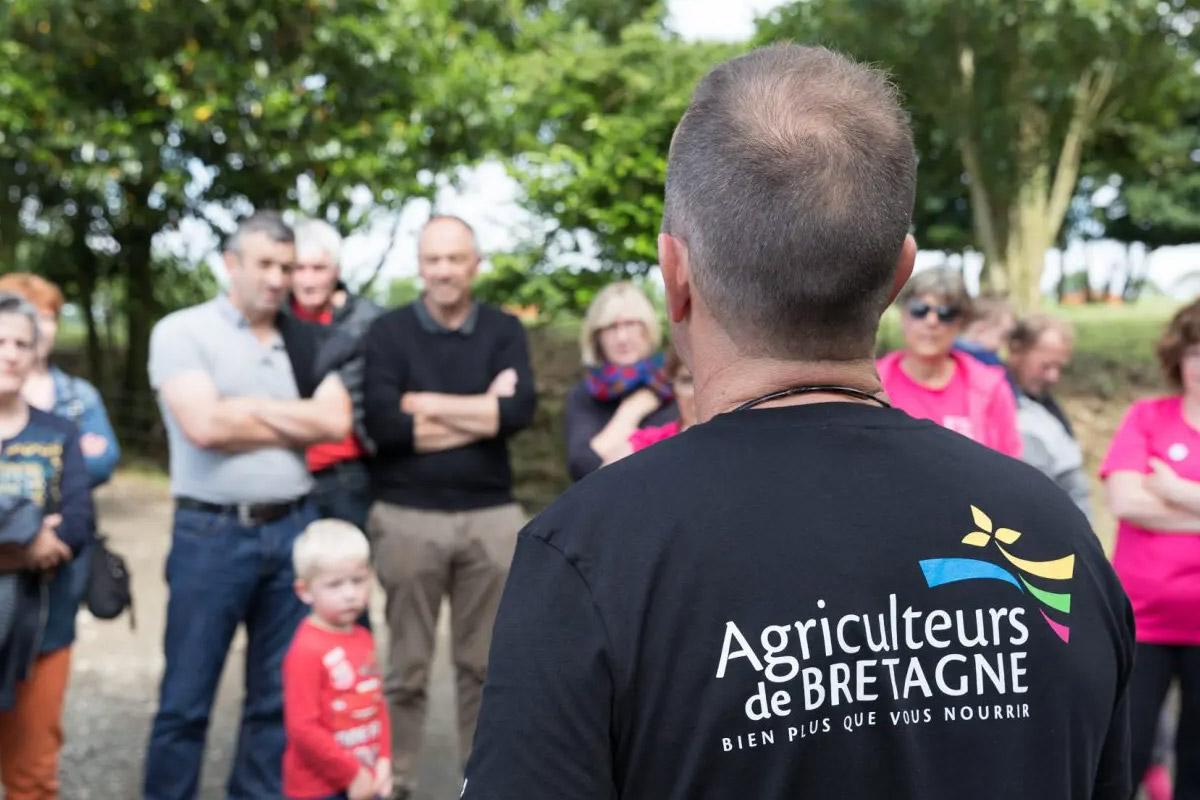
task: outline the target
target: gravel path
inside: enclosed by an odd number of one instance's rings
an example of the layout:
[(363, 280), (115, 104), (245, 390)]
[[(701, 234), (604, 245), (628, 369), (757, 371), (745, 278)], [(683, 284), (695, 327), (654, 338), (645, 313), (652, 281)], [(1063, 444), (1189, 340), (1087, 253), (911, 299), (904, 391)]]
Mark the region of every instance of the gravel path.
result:
[[(129, 561), (134, 579), (137, 627), (133, 632), (125, 619), (105, 623), (81, 611), (65, 718), (66, 741), (62, 759), (62, 800), (133, 800), (139, 797), (142, 762), (162, 667), (161, 645), (166, 597), (163, 569), (169, 541), (170, 501), (162, 480), (123, 475), (97, 495), (100, 528), (111, 538), (111, 546)], [(447, 631), (444, 623), (439, 630), (439, 655), (435, 663), (425, 754), (419, 776), (418, 800), (457, 797), (460, 781), (453, 720), (453, 683), (447, 656)], [(204, 800), (221, 800), (236, 739), (244, 642), (238, 637), (227, 661), (211, 723), (200, 797)], [(381, 623), (382, 591), (377, 589), (372, 616)]]

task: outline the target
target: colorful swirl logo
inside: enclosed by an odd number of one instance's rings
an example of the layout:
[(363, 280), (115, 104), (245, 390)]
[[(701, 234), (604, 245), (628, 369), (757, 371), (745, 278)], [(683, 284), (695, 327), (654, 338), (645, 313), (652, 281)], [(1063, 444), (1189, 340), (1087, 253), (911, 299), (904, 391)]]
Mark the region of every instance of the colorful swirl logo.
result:
[(1048, 614), (1048, 610), (1070, 617), (1071, 597), (1069, 592), (1052, 591), (1035, 585), (1031, 579), (1063, 583), (1073, 578), (1075, 559), (1074, 554), (1047, 561), (1032, 561), (1015, 556), (1006, 549), (1005, 545), (1012, 546), (1023, 534), (1006, 527), (994, 528), (991, 518), (972, 504), (971, 511), (976, 528), (962, 539), (962, 543), (977, 548), (984, 548), (993, 543), (1006, 561), (1015, 568), (1015, 572), (993, 562), (971, 558), (946, 558), (921, 560), (919, 564), (929, 588), (967, 580), (987, 579), (1003, 581), (1032, 596), (1039, 604), (1039, 611), (1051, 629), (1064, 643), (1069, 642), (1069, 626), (1066, 621), (1058, 622)]

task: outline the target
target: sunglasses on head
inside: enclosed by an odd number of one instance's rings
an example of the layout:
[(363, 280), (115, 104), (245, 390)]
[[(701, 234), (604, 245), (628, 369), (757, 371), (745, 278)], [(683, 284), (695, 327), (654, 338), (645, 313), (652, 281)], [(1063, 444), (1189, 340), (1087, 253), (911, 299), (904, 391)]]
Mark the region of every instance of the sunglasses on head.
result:
[(961, 315), (962, 311), (959, 307), (951, 305), (933, 305), (920, 301), (913, 301), (907, 307), (908, 313), (913, 319), (922, 320), (926, 318), (931, 311), (935, 312), (939, 323), (950, 323), (958, 319)]

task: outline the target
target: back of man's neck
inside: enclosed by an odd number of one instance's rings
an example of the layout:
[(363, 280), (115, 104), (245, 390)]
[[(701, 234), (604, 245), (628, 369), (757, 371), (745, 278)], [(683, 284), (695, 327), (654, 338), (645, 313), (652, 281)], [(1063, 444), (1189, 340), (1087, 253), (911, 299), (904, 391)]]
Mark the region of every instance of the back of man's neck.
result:
[[(772, 359), (738, 359), (716, 368), (699, 367), (696, 378), (696, 404), (698, 420), (703, 421), (774, 393), (802, 386), (833, 386), (850, 388), (872, 395), (882, 396), (882, 388), (872, 359), (868, 357), (849, 361), (783, 361)], [(837, 393), (804, 393), (772, 400), (756, 406), (761, 408), (835, 401), (867, 403), (871, 401)]]

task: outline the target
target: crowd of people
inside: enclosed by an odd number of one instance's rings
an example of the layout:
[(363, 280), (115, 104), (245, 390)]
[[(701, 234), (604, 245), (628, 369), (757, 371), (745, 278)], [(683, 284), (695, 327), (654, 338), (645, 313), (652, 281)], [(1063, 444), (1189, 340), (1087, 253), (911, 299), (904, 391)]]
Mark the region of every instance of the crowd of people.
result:
[[(171, 495), (175, 501), (166, 579), (165, 666), (145, 759), (144, 797), (182, 800), (196, 796), (216, 686), (238, 627), (245, 627), (246, 680), (228, 798), (396, 800), (412, 796), (440, 608), (448, 600), (464, 798), (977, 796), (998, 774), (980, 752), (1018, 759), (1029, 777), (1003, 778), (1018, 789), (1037, 776), (1055, 786), (1036, 797), (1127, 797), (1131, 777), (1154, 776), (1164, 744), (1174, 741), (1177, 798), (1200, 797), (1200, 302), (1173, 318), (1158, 348), (1171, 395), (1135, 402), (1117, 431), (1100, 472), (1118, 525), (1113, 577), (1088, 524), (1089, 479), (1071, 421), (1052, 393), (1069, 362), (1075, 337), (1065, 320), (1039, 313), (1019, 319), (1000, 297), (971, 298), (958, 272), (933, 268), (910, 277), (915, 246), (907, 234), (915, 169), (908, 126), (891, 88), (878, 74), (827, 51), (770, 47), (719, 66), (699, 88), (670, 153), (661, 259), (672, 343), (666, 345), (659, 310), (634, 283), (609, 285), (590, 304), (580, 330), (582, 377), (566, 398), (566, 465), (575, 486), (529, 527), (513, 494), (510, 437), (530, 425), (538, 402), (526, 336), (520, 320), (471, 296), (482, 256), (473, 228), (463, 218), (435, 214), (417, 242), (423, 293), (416, 302), (389, 310), (355, 294), (340, 279), (341, 236), (321, 219), (289, 224), (277, 212), (260, 211), (242, 220), (223, 251), (228, 287), (210, 301), (173, 313), (155, 325), (148, 366), (170, 446)], [(9, 800), (57, 798), (62, 713), (75, 623), (95, 537), (92, 491), (112, 476), (121, 452), (97, 389), (50, 361), (64, 296), (52, 283), (33, 274), (0, 276), (0, 781)], [(1047, 746), (1030, 728), (944, 726), (949, 690), (939, 661), (932, 691), (915, 656), (888, 708), (923, 685), (928, 738), (895, 726), (858, 744), (831, 745), (828, 717), (814, 728), (768, 726), (796, 709), (827, 716), (841, 694), (846, 704), (879, 696), (854, 653), (872, 644), (871, 613), (863, 635), (824, 619), (825, 655), (858, 665), (824, 663), (806, 623), (794, 622), (804, 656), (789, 643), (790, 619), (911, 601), (915, 588), (896, 589), (895, 569), (957, 546), (996, 547), (1004, 560), (981, 601), (923, 574), (942, 604), (919, 630), (934, 649), (937, 613), (962, 627), (965, 611), (990, 602), (995, 630), (1013, 587), (1045, 605), (1019, 623), (1020, 606), (1006, 610), (1022, 647), (1000, 692), (1018, 692), (1035, 726), (1063, 735)], [(904, 347), (872, 359), (879, 314), (897, 306)], [(386, 596), (386, 651), (381, 665), (367, 608), (375, 578)], [(780, 749), (807, 729), (814, 742), (804, 757), (773, 758), (771, 749), (742, 751), (746, 736)], [(1182, 685), (1177, 726), (1162, 705), (1172, 680)], [(968, 753), (978, 772), (930, 777)], [(882, 651), (919, 648), (911, 628)], [(767, 111), (730, 127), (753, 97)], [(794, 120), (796, 103), (818, 111), (819, 124)], [(838, 667), (857, 675), (857, 689), (838, 683)], [(842, 265), (854, 279), (827, 278), (828, 265)]]

